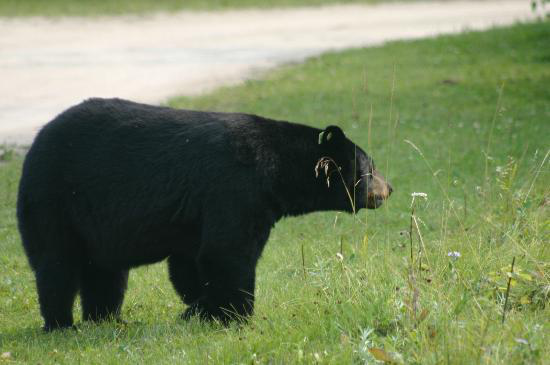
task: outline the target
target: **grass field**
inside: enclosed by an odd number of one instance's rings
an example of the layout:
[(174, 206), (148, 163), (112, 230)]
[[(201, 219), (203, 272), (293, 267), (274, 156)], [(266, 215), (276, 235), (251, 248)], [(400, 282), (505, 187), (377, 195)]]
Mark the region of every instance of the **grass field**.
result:
[[(375, 358), (402, 364), (550, 364), (550, 169), (550, 22), (542, 22), (489, 31), (410, 42), (396, 42), (380, 47), (326, 55), (270, 73), (266, 78), (197, 98), (172, 100), (169, 104), (179, 107), (249, 112), (321, 127), (338, 123), (350, 138), (369, 151), (396, 190), (386, 205), (375, 211), (360, 211), (356, 216), (334, 213), (320, 213), (281, 221), (276, 225), (258, 268), (256, 313), (248, 325), (228, 328), (176, 319), (183, 307), (169, 283), (164, 263), (133, 270), (123, 311), (127, 324), (104, 323), (99, 325), (78, 323), (78, 330), (42, 334), (33, 278), (21, 248), (15, 221), (15, 199), (22, 158), (0, 151), (0, 245), (0, 355), (0, 363), (217, 364), (375, 363)], [(411, 195), (414, 191), (427, 193), (427, 200), (416, 197), (411, 230)], [(501, 322), (510, 277), (506, 318)], [(514, 273), (509, 274), (514, 257)]]
[(332, 4), (371, 3), (381, 2), (384, 0), (210, 0), (206, 1), (200, 0), (95, 0), (82, 0), (78, 1), (64, 0), (0, 0), (0, 17), (5, 16), (67, 16), (82, 15), (89, 16), (126, 14), (130, 13), (139, 14), (156, 11), (161, 12), (167, 12), (181, 10), (218, 10), (248, 8), (265, 8), (326, 5)]

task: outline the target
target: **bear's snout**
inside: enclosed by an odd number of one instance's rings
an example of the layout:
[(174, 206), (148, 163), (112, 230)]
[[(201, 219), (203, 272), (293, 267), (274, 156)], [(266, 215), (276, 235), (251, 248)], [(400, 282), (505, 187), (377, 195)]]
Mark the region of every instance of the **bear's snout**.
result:
[(372, 179), (371, 183), (368, 187), (367, 200), (367, 209), (375, 209), (381, 206), (384, 200), (388, 199), (393, 191), (392, 187), (379, 172), (373, 169), (372, 175)]

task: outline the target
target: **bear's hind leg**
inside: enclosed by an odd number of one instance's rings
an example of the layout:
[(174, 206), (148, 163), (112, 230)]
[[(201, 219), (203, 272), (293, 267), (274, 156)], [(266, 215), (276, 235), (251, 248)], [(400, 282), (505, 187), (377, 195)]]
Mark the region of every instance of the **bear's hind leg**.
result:
[(184, 255), (173, 255), (168, 258), (169, 277), (174, 287), (184, 303), (189, 305), (196, 301), (201, 295), (202, 291), (202, 287), (199, 275), (198, 268), (195, 258)]
[(119, 319), (122, 304), (127, 286), (128, 276), (128, 270), (110, 270), (98, 267), (92, 263), (87, 263), (82, 270), (81, 281), (81, 293), (80, 291), (83, 313), (83, 319), (87, 321), (99, 321), (109, 319)]
[(44, 331), (49, 331), (61, 328), (67, 328), (73, 325), (72, 309), (78, 288), (78, 274), (73, 263), (65, 263), (60, 260), (48, 260), (37, 265), (35, 272), (37, 289), (41, 313), (45, 321)]
[(75, 298), (79, 288), (79, 278), (80, 242), (77, 236), (73, 233), (67, 217), (59, 216), (54, 212), (63, 211), (62, 207), (56, 206), (54, 202), (37, 198), (33, 200), (21, 192), (17, 204), (17, 215), (22, 242), (30, 264), (35, 274), (37, 291), (41, 314), (45, 321), (44, 330), (49, 331), (61, 328), (71, 327), (73, 323), (72, 311)]

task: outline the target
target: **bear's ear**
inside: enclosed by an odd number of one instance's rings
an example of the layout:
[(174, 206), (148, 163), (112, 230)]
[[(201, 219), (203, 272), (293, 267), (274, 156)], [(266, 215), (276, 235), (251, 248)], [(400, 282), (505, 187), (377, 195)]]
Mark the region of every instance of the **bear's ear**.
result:
[(318, 143), (320, 144), (333, 143), (345, 139), (345, 136), (342, 130), (337, 126), (328, 126), (319, 134)]

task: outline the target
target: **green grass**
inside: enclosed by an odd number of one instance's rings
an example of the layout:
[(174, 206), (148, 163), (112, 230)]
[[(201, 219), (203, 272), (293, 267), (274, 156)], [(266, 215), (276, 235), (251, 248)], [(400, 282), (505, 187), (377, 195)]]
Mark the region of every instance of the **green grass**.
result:
[[(550, 123), (550, 23), (544, 22), (496, 30), (410, 42), (398, 42), (379, 47), (326, 55), (270, 73), (266, 78), (197, 98), (178, 98), (169, 103), (176, 107), (249, 112), (321, 127), (338, 123), (349, 137), (368, 150), (396, 189), (386, 206), (376, 211), (362, 211), (356, 216), (334, 213), (318, 213), (277, 223), (258, 268), (257, 312), (248, 325), (226, 329), (193, 321), (185, 324), (176, 318), (184, 308), (169, 284), (164, 263), (133, 270), (122, 315), (129, 324), (79, 324), (78, 330), (43, 334), (33, 279), (20, 244), (15, 221), (15, 196), (22, 160), (8, 153), (0, 168), (0, 353), (11, 352), (5, 363), (183, 363), (216, 364), (375, 363), (369, 348), (382, 349), (399, 364), (550, 364), (550, 264), (549, 163), (548, 159)], [(409, 236), (412, 192), (426, 192), (429, 200), (415, 202), (415, 215), (424, 242), (420, 244), (415, 227), (412, 262)], [(501, 322), (511, 258), (516, 258), (506, 320)], [(462, 256), (454, 261), (446, 254), (457, 250)], [(343, 260), (336, 256), (342, 247)], [(302, 267), (302, 247), (306, 264)]]
[(384, 0), (210, 0), (206, 1), (200, 0), (96, 0), (81, 0), (77, 1), (67, 0), (0, 0), (0, 17), (5, 16), (68, 16), (83, 15), (88, 16), (125, 14), (129, 13), (140, 14), (151, 12), (168, 12), (180, 10), (222, 10), (246, 8), (266, 8), (327, 5), (334, 4), (367, 3), (380, 2)]

